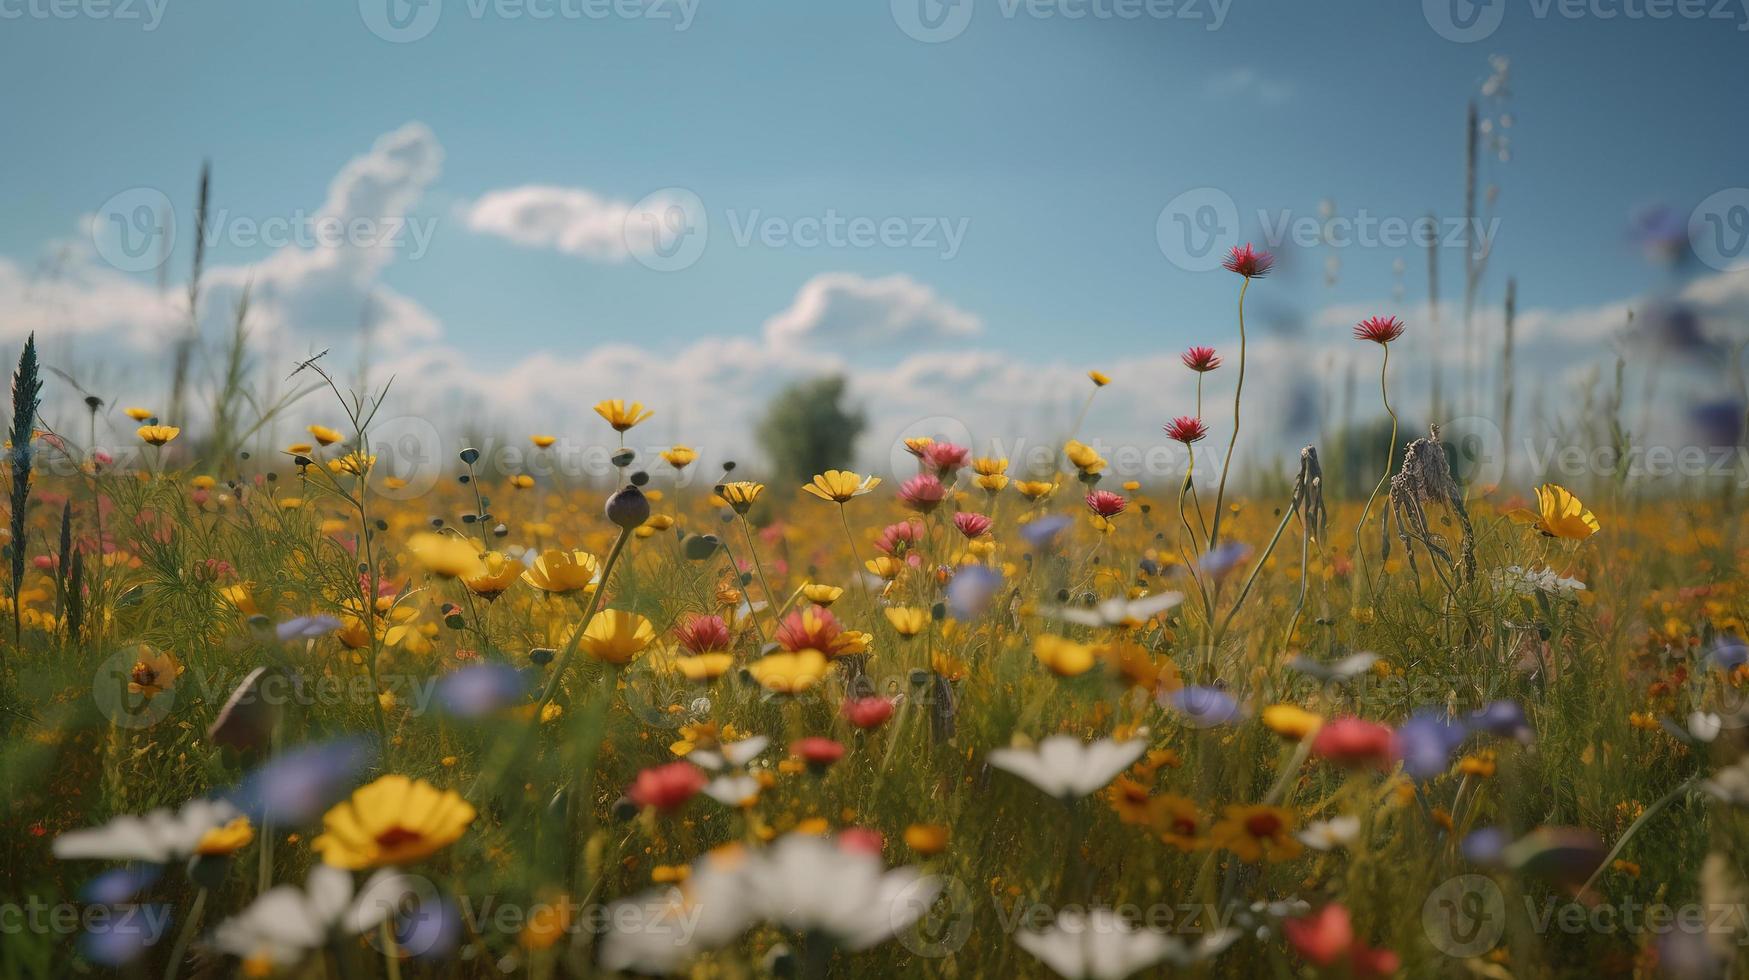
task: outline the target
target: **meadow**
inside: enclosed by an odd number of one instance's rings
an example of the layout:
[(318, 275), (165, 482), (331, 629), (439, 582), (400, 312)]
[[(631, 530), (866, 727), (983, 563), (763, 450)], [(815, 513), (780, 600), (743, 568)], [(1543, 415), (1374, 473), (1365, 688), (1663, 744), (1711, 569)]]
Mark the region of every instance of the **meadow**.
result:
[[(40, 414), (41, 388), (65, 384), (26, 349), (13, 379), (6, 627), (0, 631), (0, 865), (4, 976), (554, 977), (626, 973), (697, 976), (1698, 977), (1741, 975), (1749, 765), (1743, 756), (1745, 538), (1738, 490), (1706, 479), (1651, 490), (1622, 471), (1571, 484), (1473, 482), (1438, 432), (1392, 430), (1358, 486), (1327, 488), (1318, 446), (1287, 456), (1285, 481), (1229, 473), (1245, 396), (1158, 421), (1164, 437), (1213, 469), (1150, 486), (1110, 479), (1094, 433), (1075, 431), (1045, 473), (919, 431), (907, 444), (915, 471), (884, 477), (838, 469), (783, 483), (745, 467), (702, 474), (693, 449), (614, 452), (611, 484), (564, 481), (539, 464), (568, 438), (619, 444), (648, 417), (635, 392), (556, 415), (554, 432), (527, 433), (528, 472), (492, 472), (473, 449), (441, 462), (442, 480), (417, 492), (379, 467), (372, 423), (395, 391), (350, 392), (320, 359), (282, 367), (315, 390), (271, 410), (298, 431), (298, 443), (246, 454), (236, 411), (193, 430), (161, 407), (89, 396), (81, 418)], [(1355, 325), (1353, 343), (1377, 346), (1385, 409), (1401, 319), (1382, 315)], [(1227, 259), (1236, 295), (1267, 288), (1270, 257), (1245, 246)], [(1184, 352), (1184, 371), (1244, 372), (1244, 344)], [(1086, 398), (1109, 383), (1091, 363)]]

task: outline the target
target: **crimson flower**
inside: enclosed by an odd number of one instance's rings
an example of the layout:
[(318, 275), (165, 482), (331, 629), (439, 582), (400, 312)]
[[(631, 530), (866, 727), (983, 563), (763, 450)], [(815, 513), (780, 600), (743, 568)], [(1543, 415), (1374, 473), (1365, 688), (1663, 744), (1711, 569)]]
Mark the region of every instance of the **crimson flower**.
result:
[(1241, 247), (1236, 246), (1232, 248), (1227, 259), (1223, 261), (1223, 267), (1248, 279), (1265, 277), (1271, 271), (1274, 259), (1270, 253), (1257, 251), (1248, 243)]
[(1196, 372), (1205, 373), (1217, 369), (1223, 363), (1212, 347), (1202, 346), (1192, 346), (1185, 351), (1181, 358), (1185, 366)]
[(1405, 323), (1394, 316), (1374, 316), (1359, 323), (1354, 329), (1353, 334), (1356, 339), (1370, 341), (1383, 345), (1399, 339), (1405, 331)]
[(880, 696), (868, 696), (866, 697), (847, 699), (843, 704), (841, 710), (844, 717), (854, 726), (861, 729), (872, 729), (881, 725), (891, 718), (896, 710), (892, 699)]
[(640, 807), (654, 807), (661, 810), (672, 810), (684, 804), (704, 787), (707, 781), (704, 772), (692, 763), (678, 761), (641, 770), (626, 796)]
[(1127, 502), (1125, 498), (1114, 492), (1103, 490), (1096, 490), (1086, 495), (1085, 502), (1094, 513), (1103, 518), (1109, 519), (1121, 513), (1125, 508)]
[(1205, 438), (1208, 433), (1207, 425), (1198, 417), (1190, 416), (1182, 416), (1174, 419), (1164, 428), (1170, 439), (1189, 445)]
[(774, 638), (782, 649), (792, 653), (804, 650), (817, 650), (830, 656), (835, 643), (843, 632), (843, 626), (829, 610), (821, 607), (809, 607), (802, 610), (792, 611), (775, 632)]
[(1398, 755), (1395, 732), (1388, 726), (1354, 717), (1341, 717), (1325, 723), (1314, 738), (1311, 748), (1313, 754), (1341, 765), (1353, 767), (1386, 766)]
[(899, 489), (899, 497), (902, 503), (909, 508), (925, 514), (933, 511), (947, 495), (947, 490), (936, 476), (929, 474), (922, 474), (904, 482)]
[(968, 539), (976, 538), (988, 532), (994, 522), (988, 516), (968, 511), (961, 511), (954, 515), (953, 522), (956, 528)]
[(811, 736), (793, 742), (790, 747), (791, 754), (801, 759), (811, 767), (821, 769), (828, 767), (840, 760), (845, 753), (845, 747), (841, 743), (829, 738), (818, 736)]
[(675, 635), (681, 645), (694, 654), (728, 650), (733, 642), (730, 630), (722, 618), (714, 615), (694, 615), (686, 622), (675, 628)]

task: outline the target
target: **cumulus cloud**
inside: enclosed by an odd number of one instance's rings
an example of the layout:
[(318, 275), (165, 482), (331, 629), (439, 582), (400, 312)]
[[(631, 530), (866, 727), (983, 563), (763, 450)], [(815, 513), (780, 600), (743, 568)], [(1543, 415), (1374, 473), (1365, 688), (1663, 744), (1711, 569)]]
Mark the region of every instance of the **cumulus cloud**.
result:
[(982, 331), (981, 319), (937, 295), (933, 289), (900, 274), (873, 279), (843, 272), (818, 275), (803, 285), (789, 307), (765, 322), (765, 338), (774, 345), (793, 344), (814, 347), (871, 347), (941, 341), (974, 336)]

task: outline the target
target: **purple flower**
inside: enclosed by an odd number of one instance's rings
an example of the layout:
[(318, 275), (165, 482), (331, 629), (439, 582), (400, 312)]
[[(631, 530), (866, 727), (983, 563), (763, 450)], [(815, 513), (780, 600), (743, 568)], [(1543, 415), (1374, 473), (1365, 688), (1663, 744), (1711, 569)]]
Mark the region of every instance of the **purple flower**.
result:
[(519, 670), (506, 664), (493, 663), (466, 667), (450, 672), (439, 679), (437, 686), (437, 701), (447, 713), (466, 718), (478, 718), (495, 713), (524, 701), (527, 693), (527, 680)]
[(157, 865), (129, 865), (103, 873), (87, 882), (79, 893), (82, 901), (93, 904), (116, 905), (131, 902), (137, 894), (155, 883), (161, 875), (161, 867)]
[(266, 821), (282, 828), (307, 824), (350, 793), (377, 754), (373, 745), (358, 736), (297, 748), (272, 759), (246, 776), (228, 798), (258, 825)]
[(1241, 718), (1242, 710), (1234, 698), (1219, 688), (1207, 686), (1192, 686), (1161, 694), (1159, 701), (1163, 706), (1169, 707), (1184, 715), (1188, 723), (1196, 727), (1212, 727), (1231, 723)]
[(1469, 733), (1464, 725), (1446, 718), (1442, 713), (1425, 710), (1416, 713), (1397, 730), (1397, 740), (1405, 771), (1416, 779), (1429, 779), (1444, 773), (1450, 768), (1452, 753)]
[(969, 565), (961, 568), (947, 586), (946, 595), (949, 610), (954, 619), (965, 622), (977, 619), (986, 611), (1003, 584), (1003, 575), (983, 565)]
[(1465, 859), (1474, 864), (1485, 867), (1498, 867), (1502, 865), (1504, 851), (1510, 841), (1509, 835), (1500, 827), (1483, 827), (1472, 832), (1461, 841), (1460, 850)]
[(1220, 545), (1204, 554), (1199, 561), (1199, 567), (1203, 574), (1213, 576), (1220, 576), (1232, 570), (1244, 562), (1251, 554), (1253, 549), (1248, 545), (1236, 542), (1232, 542)]
[(1728, 634), (1717, 638), (1709, 654), (1710, 659), (1721, 670), (1730, 671), (1749, 661), (1749, 646), (1739, 637)]
[(275, 631), (280, 642), (318, 638), (339, 629), (342, 625), (340, 621), (332, 616), (319, 615), (297, 617), (279, 624)]
[(86, 931), (79, 937), (78, 946), (83, 956), (102, 965), (116, 967), (133, 961), (162, 938), (172, 919), (172, 907), (162, 904), (109, 908), (109, 915), (101, 918), (91, 917)]
[(1070, 525), (1071, 521), (1068, 517), (1061, 515), (1051, 515), (1038, 518), (1020, 526), (1020, 534), (1033, 548), (1042, 550), (1052, 545), (1059, 534)]
[(1502, 738), (1511, 738), (1528, 742), (1533, 734), (1520, 704), (1510, 700), (1495, 700), (1469, 716), (1468, 725), (1472, 730), (1484, 731)]

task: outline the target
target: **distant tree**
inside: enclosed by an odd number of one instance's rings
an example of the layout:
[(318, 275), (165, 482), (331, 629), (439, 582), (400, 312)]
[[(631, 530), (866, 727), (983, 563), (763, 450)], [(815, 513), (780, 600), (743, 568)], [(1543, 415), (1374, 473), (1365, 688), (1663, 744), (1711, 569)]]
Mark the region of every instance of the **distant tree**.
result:
[(848, 380), (835, 374), (796, 382), (777, 394), (769, 404), (757, 428), (757, 437), (773, 468), (773, 478), (786, 487), (802, 484), (824, 470), (847, 468), (853, 461), (855, 442), (867, 426), (864, 414), (844, 404)]

